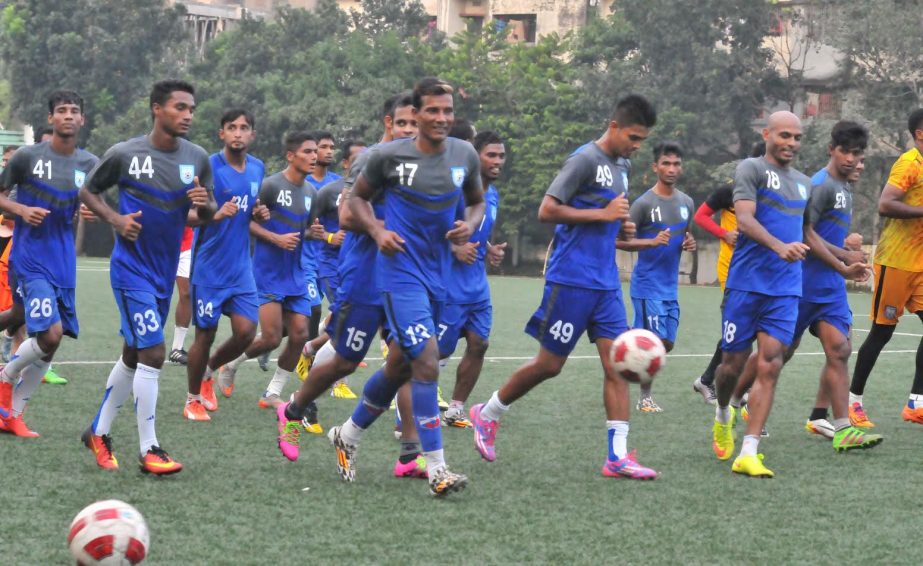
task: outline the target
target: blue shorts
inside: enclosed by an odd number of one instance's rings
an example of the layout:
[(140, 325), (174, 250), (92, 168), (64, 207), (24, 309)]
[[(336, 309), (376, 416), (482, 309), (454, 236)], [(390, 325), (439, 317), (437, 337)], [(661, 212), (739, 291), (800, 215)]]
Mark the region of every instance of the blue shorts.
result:
[(595, 342), (598, 338), (614, 339), (628, 329), (627, 317), (622, 297), (621, 289), (607, 290), (596, 290), (550, 283), (546, 283), (541, 304), (526, 325), (525, 332), (537, 339), (544, 348), (559, 356), (567, 356), (573, 351), (580, 336), (586, 331), (591, 342)]
[(140, 350), (159, 345), (164, 343), (163, 323), (168, 317), (171, 297), (159, 298), (147, 291), (129, 290), (113, 288), (116, 301), (120, 314), (121, 325), (120, 333), (129, 347)]
[(429, 339), (437, 336), (435, 321), (440, 320), (443, 302), (434, 299), (424, 287), (404, 287), (400, 291), (394, 292), (386, 291), (382, 293), (382, 300), (389, 330), (397, 341), (404, 355), (410, 360), (414, 360), (422, 353)]
[(853, 318), (848, 302), (844, 301), (839, 301), (827, 303), (818, 303), (803, 300), (799, 302), (798, 317), (794, 333), (794, 340), (799, 340), (803, 334), (805, 330), (810, 330), (813, 335), (817, 335), (815, 326), (817, 322), (825, 322), (831, 325), (841, 332), (847, 339), (850, 335), (850, 330), (852, 326)]
[(736, 352), (748, 349), (758, 332), (763, 332), (778, 340), (787, 347), (792, 344), (798, 315), (798, 305), (800, 298), (796, 296), (786, 296), (776, 297), (764, 294), (732, 289), (726, 289), (723, 313), (721, 350), (729, 352)]
[(27, 332), (31, 336), (46, 331), (55, 324), (61, 322), (64, 335), (77, 338), (79, 331), (75, 302), (75, 290), (71, 288), (57, 288), (45, 279), (39, 279), (25, 280), (17, 278), (18, 282), (14, 297), (19, 298), (19, 303), (23, 305)]
[[(283, 311), (294, 312), (309, 317), (311, 316), (312, 308), (320, 304), (317, 295), (316, 287), (311, 283), (308, 290), (300, 295), (281, 295), (259, 292), (258, 295), (258, 302), (260, 306), (270, 303), (281, 303)], [(310, 289), (313, 289), (315, 295), (313, 300), (310, 296)]]
[(339, 276), (335, 276), (331, 277), (320, 277), (316, 280), (321, 293), (331, 307), (332, 308), (336, 301), (338, 287), (339, 287)]
[(680, 313), (679, 302), (672, 300), (642, 299), (632, 298), (634, 313), (633, 328), (641, 328), (651, 331), (663, 340), (675, 344), (677, 333)]
[(367, 353), (376, 334), (385, 321), (384, 311), (381, 306), (357, 304), (345, 302), (338, 302), (333, 312), (326, 331), (336, 352), (345, 359), (357, 363), (363, 360)]
[(206, 329), (217, 328), (222, 314), (228, 316), (239, 315), (258, 323), (259, 299), (255, 288), (221, 288), (191, 284), (191, 298), (194, 311), (194, 323), (196, 327)]
[(486, 341), (489, 337), (492, 324), (492, 307), (490, 299), (478, 303), (464, 304), (446, 303), (442, 311), (441, 320), (437, 327), (438, 333), (439, 349), (441, 358), (449, 357), (454, 352), (463, 331), (470, 331)]

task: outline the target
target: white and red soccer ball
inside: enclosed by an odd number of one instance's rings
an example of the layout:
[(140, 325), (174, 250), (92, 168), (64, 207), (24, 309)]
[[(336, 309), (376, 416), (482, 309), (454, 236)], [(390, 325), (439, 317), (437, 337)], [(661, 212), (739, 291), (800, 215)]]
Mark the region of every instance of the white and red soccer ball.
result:
[(642, 329), (633, 329), (625, 332), (616, 338), (611, 347), (611, 355), (616, 371), (626, 380), (635, 383), (647, 384), (651, 382), (660, 369), (665, 365), (666, 350), (660, 338), (652, 332)]
[(117, 500), (107, 500), (94, 503), (81, 510), (71, 523), (67, 541), (72, 555), (80, 565), (133, 565), (141, 563), (147, 554), (149, 543), (149, 531), (145, 520), (138, 510), (127, 503)]

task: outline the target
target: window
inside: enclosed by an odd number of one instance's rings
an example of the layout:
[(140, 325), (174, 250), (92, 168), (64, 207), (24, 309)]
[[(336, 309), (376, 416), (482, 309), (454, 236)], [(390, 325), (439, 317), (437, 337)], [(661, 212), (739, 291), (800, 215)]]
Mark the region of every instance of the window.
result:
[(516, 43), (521, 42), (534, 43), (536, 40), (536, 14), (511, 14), (509, 15), (494, 15), (496, 30), (507, 30), (508, 36), (508, 41)]

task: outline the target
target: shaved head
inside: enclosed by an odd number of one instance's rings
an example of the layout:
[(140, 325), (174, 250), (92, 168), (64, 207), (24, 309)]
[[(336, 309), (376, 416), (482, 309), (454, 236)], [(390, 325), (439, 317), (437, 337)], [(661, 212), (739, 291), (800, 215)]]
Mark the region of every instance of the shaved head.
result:
[(802, 134), (801, 120), (793, 113), (786, 111), (779, 111), (770, 115), (766, 126), (763, 130), (763, 137), (766, 143), (766, 159), (781, 167), (787, 167), (791, 162), (800, 149)]

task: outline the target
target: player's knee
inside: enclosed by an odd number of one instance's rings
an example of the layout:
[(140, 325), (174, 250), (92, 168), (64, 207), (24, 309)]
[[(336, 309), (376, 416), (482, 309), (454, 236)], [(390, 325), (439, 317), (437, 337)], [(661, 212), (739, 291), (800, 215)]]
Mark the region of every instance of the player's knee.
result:
[(484, 357), (489, 347), (489, 340), (472, 334), (468, 339), (467, 344), (467, 352), (471, 355), (480, 358)]
[(41, 350), (48, 354), (54, 353), (62, 341), (63, 335), (63, 330), (60, 325), (55, 325), (41, 333), (36, 337)]
[(334, 372), (333, 381), (352, 374), (358, 368), (358, 363), (349, 360), (338, 355), (333, 357)]
[(154, 346), (149, 347), (142, 350), (137, 350), (137, 362), (154, 368), (161, 368), (165, 360), (165, 345), (161, 343)]
[(674, 347), (674, 343), (672, 341), (666, 340), (662, 340), (665, 350), (668, 353), (672, 351)]
[(261, 333), (261, 340), (266, 348), (270, 350), (277, 348), (281, 344), (282, 338), (282, 333), (277, 331), (271, 330), (263, 329)]
[(800, 344), (800, 341), (795, 341), (790, 347), (786, 348), (783, 354), (783, 364), (788, 363), (793, 356), (795, 352)]
[(774, 379), (776, 379), (781, 371), (783, 364), (783, 356), (781, 353), (777, 355), (767, 356), (760, 356), (757, 361), (757, 365), (758, 377), (768, 377)]
[(827, 357), (846, 363), (852, 352), (850, 341), (844, 338), (832, 344), (825, 345), (825, 353)]
[(537, 361), (538, 368), (543, 376), (547, 378), (552, 378), (557, 376), (562, 372), (565, 360), (557, 357), (540, 357)]
[(309, 332), (307, 326), (302, 326), (290, 329), (289, 334), (289, 339), (292, 343), (297, 344), (305, 344), (309, 339)]

